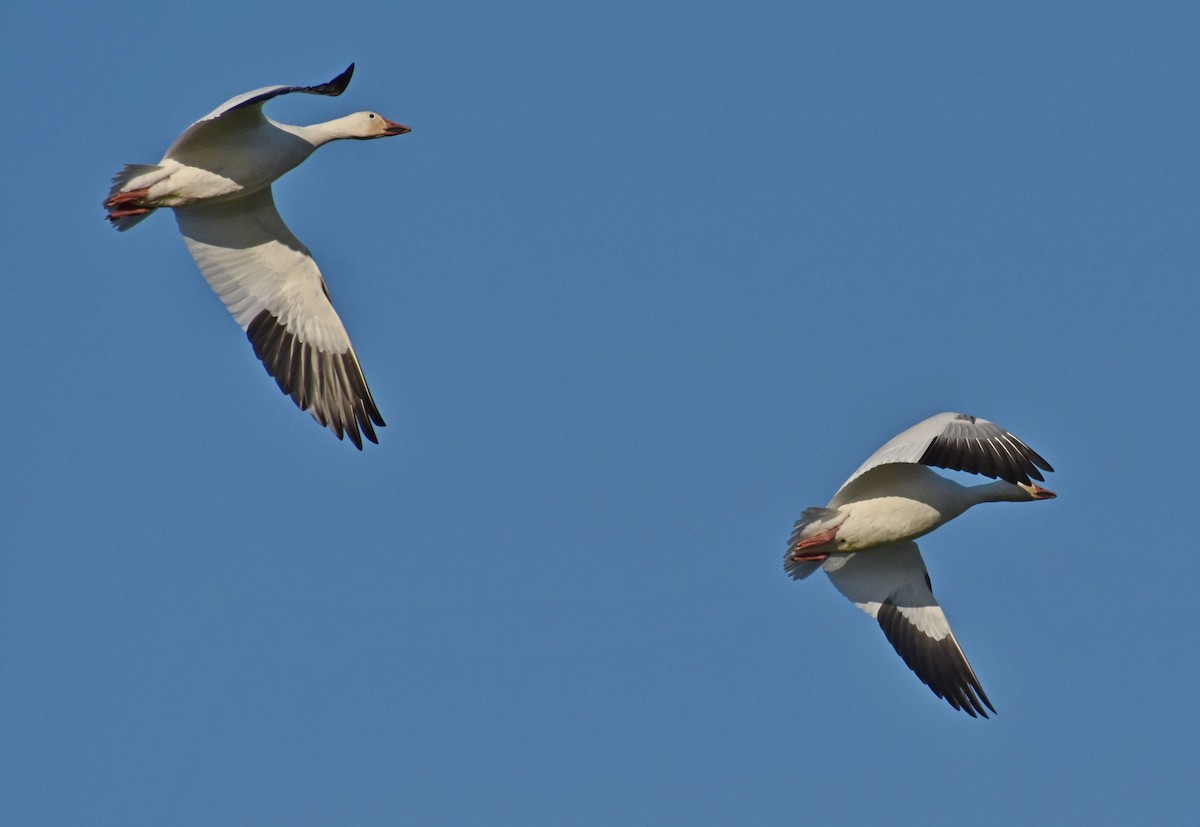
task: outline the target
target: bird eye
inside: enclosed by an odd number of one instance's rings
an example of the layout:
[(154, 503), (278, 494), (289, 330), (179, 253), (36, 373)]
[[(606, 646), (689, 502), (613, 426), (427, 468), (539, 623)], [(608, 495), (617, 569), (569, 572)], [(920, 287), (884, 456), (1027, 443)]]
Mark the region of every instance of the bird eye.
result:
[(374, 113), (369, 113), (369, 118), (373, 119), (376, 117)]

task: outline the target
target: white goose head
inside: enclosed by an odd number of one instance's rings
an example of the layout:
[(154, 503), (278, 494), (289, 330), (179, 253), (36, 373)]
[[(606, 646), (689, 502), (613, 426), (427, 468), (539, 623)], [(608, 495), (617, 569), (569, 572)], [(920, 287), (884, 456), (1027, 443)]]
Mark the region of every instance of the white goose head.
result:
[(370, 111), (364, 111), (351, 114), (331, 123), (339, 124), (340, 129), (344, 130), (344, 134), (338, 137), (362, 140), (402, 135), (411, 131), (410, 127), (390, 121), (378, 113)]
[(346, 139), (365, 140), (401, 135), (411, 131), (410, 127), (390, 121), (378, 113), (370, 111), (362, 111), (332, 120), (305, 126), (291, 126), (275, 122), (275, 126), (297, 135), (307, 141), (315, 147), (319, 147), (329, 142)]

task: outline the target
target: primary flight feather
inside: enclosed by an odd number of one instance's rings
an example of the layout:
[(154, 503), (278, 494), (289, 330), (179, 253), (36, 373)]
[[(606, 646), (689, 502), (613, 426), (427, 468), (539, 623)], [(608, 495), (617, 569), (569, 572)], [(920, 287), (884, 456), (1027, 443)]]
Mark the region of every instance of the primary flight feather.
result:
[(326, 284), (309, 250), (286, 227), (275, 206), (270, 184), (301, 163), (318, 148), (334, 140), (379, 138), (405, 134), (411, 130), (374, 112), (361, 112), (304, 127), (278, 123), (262, 114), (265, 102), (290, 92), (335, 96), (346, 90), (354, 70), (353, 64), (330, 82), (313, 86), (268, 86), (236, 96), (187, 128), (156, 165), (128, 165), (117, 174), (105, 203), (108, 221), (124, 232), (159, 208), (172, 208), (188, 248), (207, 281), (248, 336), (256, 355), (284, 393), (341, 439), (344, 433), (361, 451), (363, 437), (378, 443), (374, 426), (384, 426), (347, 333), (330, 300)]
[[(1052, 471), (1050, 464), (1011, 433), (987, 420), (959, 413), (942, 413), (924, 420), (888, 441), (852, 474), (825, 507), (807, 508), (796, 522), (784, 561), (785, 570), (793, 579), (803, 579), (822, 567), (840, 592), (877, 620), (888, 640), (915, 674), (939, 697), (974, 717), (995, 711), (953, 633), (934, 595), (916, 540), (981, 502), (1028, 502), (1057, 496), (1032, 480), (1043, 481), (1042, 471)], [(999, 478), (991, 484), (963, 486), (930, 470), (929, 466)]]

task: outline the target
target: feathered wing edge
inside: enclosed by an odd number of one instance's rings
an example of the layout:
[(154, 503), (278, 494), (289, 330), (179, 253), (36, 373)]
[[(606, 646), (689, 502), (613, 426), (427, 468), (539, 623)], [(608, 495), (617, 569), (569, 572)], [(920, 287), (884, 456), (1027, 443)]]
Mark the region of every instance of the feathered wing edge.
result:
[(863, 611), (876, 619), (889, 642), (913, 672), (940, 698), (973, 717), (988, 717), (987, 711), (995, 711), (949, 625), (944, 613), (932, 593), (931, 584), (917, 545), (911, 541), (851, 554), (835, 554), (823, 565), (835, 587)]
[(269, 187), (241, 198), (174, 210), (175, 216), (186, 243), (201, 272), (245, 332), (258, 358), (285, 394), (341, 439), (345, 435), (361, 451), (363, 434), (370, 442), (378, 442), (374, 428), (386, 425), (375, 404), (344, 325), (332, 305), (324, 280), (308, 250), (290, 231), (279, 216)]
[(895, 463), (913, 463), (999, 478), (1014, 484), (1044, 479), (1039, 470), (1054, 471), (1050, 464), (1021, 440), (1003, 428), (987, 420), (961, 413), (945, 412), (930, 417), (912, 426), (889, 440), (869, 457), (842, 485), (840, 491), (874, 467)]
[(302, 93), (332, 96), (339, 96), (346, 90), (354, 72), (355, 64), (351, 63), (344, 71), (330, 81), (320, 84), (308, 86), (283, 85), (267, 87), (249, 92), (228, 101), (211, 114), (206, 119), (237, 109), (262, 104), (273, 98), (290, 93)]
[(1016, 436), (992, 422), (960, 413), (937, 435), (933, 438), (919, 459), (921, 464), (1002, 479), (1008, 482), (1030, 484), (1031, 480), (1045, 481), (1039, 468), (1052, 473), (1053, 468), (1047, 461)]
[(283, 393), (287, 394), (303, 410), (307, 410), (321, 426), (330, 428), (340, 440), (345, 434), (360, 451), (363, 447), (362, 436), (378, 445), (378, 440), (372, 425), (386, 426), (374, 401), (353, 348), (341, 354), (320, 351), (291, 332), (265, 308), (250, 323), (246, 331), (255, 353)]

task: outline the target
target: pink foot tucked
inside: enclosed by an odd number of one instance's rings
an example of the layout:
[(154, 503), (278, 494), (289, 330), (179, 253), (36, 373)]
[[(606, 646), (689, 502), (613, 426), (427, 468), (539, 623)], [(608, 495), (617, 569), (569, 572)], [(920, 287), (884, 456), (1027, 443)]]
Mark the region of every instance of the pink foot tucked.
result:
[(838, 527), (835, 527), (803, 539), (796, 544), (793, 549), (795, 551), (802, 549), (820, 546), (832, 541), (836, 535)]
[(123, 204), (134, 202), (144, 198), (148, 195), (148, 189), (144, 188), (143, 189), (133, 190), (122, 192), (112, 196), (105, 202), (104, 207), (111, 208)]
[(839, 528), (835, 527), (805, 538), (796, 543), (791, 549), (790, 559), (797, 562), (814, 561), (823, 561), (829, 557), (830, 551), (813, 551), (805, 553), (802, 550), (824, 546), (833, 541)]
[(151, 210), (147, 208), (132, 208), (121, 210), (111, 210), (106, 217), (109, 221), (114, 221), (121, 218), (132, 216), (149, 214)]

